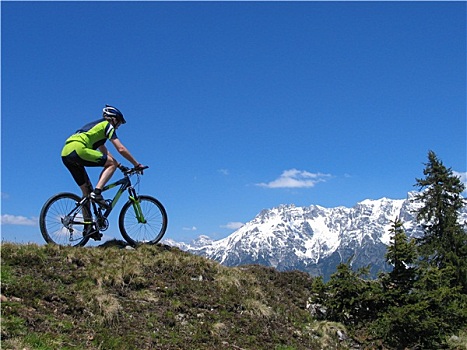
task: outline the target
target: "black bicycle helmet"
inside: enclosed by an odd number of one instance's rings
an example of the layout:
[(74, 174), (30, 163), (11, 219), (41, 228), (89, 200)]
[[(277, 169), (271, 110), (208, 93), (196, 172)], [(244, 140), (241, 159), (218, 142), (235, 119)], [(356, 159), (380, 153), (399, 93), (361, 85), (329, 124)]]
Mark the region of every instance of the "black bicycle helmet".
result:
[(106, 104), (106, 106), (103, 110), (103, 117), (114, 117), (123, 124), (127, 123), (122, 113), (116, 108), (112, 106)]

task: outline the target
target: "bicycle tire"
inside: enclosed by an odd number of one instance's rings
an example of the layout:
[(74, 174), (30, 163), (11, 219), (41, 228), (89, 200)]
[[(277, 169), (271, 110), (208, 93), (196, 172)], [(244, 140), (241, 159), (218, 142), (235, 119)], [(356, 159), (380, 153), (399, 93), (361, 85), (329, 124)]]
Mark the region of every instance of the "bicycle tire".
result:
[(152, 245), (157, 243), (161, 240), (165, 233), (167, 228), (168, 219), (166, 211), (163, 205), (158, 200), (151, 196), (141, 195), (138, 199), (140, 203), (141, 210), (143, 215), (146, 220), (146, 223), (139, 223), (133, 208), (133, 203), (130, 199), (124, 204), (120, 212), (119, 219), (119, 227), (122, 237), (132, 246), (136, 246), (140, 244), (147, 244)]
[[(48, 199), (42, 208), (40, 215), (40, 229), (43, 237), (47, 243), (60, 245), (63, 246), (83, 246), (89, 241), (89, 237), (83, 237), (83, 233), (87, 228), (88, 225), (84, 224), (79, 224), (73, 225), (71, 232), (65, 227), (62, 220), (76, 207), (76, 203), (82, 199), (77, 195), (72, 193), (59, 193)], [(83, 217), (91, 217), (89, 212), (77, 213)], [(82, 207), (83, 212), (88, 210), (84, 207)]]

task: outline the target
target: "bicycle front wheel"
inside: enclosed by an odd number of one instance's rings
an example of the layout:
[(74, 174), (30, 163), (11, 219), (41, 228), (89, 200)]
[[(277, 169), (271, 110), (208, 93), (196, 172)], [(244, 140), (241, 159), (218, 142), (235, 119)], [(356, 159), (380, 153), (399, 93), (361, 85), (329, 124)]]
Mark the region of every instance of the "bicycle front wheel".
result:
[(162, 204), (156, 199), (150, 196), (143, 195), (138, 197), (137, 203), (130, 200), (124, 204), (119, 216), (119, 228), (123, 237), (130, 245), (135, 246), (139, 244), (155, 244), (159, 242), (164, 235), (167, 228), (168, 219), (166, 211)]
[(84, 246), (88, 241), (90, 237), (84, 237), (83, 234), (89, 225), (86, 220), (93, 220), (87, 208), (78, 206), (78, 202), (82, 199), (74, 193), (59, 193), (48, 200), (44, 205), (40, 214), (40, 229), (43, 237), (47, 243), (55, 244), (65, 246)]

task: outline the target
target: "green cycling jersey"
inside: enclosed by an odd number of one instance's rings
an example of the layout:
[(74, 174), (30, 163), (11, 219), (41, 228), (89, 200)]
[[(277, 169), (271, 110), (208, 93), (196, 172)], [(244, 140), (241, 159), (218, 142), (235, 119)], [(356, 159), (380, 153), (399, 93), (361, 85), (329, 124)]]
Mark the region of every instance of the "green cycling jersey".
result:
[(83, 166), (104, 166), (107, 159), (107, 154), (102, 153), (98, 148), (105, 144), (108, 139), (113, 140), (118, 138), (114, 126), (107, 120), (103, 118), (85, 125), (74, 134), (67, 139), (61, 153), (62, 161), (70, 171), (78, 185), (81, 185), (87, 181), (87, 175)]
[(96, 150), (105, 143), (108, 138), (109, 140), (118, 138), (115, 130), (112, 124), (106, 119), (102, 118), (102, 119), (92, 122), (84, 126), (66, 140), (66, 144), (74, 142), (78, 142), (83, 144), (86, 148), (90, 148)]

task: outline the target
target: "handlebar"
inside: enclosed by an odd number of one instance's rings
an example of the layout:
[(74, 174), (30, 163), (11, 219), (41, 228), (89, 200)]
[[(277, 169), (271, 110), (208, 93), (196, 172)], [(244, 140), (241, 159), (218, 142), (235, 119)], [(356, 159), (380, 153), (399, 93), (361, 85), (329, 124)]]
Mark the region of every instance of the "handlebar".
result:
[(119, 169), (126, 175), (140, 174), (142, 175), (144, 170), (149, 168), (149, 166), (144, 166), (142, 167), (136, 167), (129, 169), (130, 168)]

